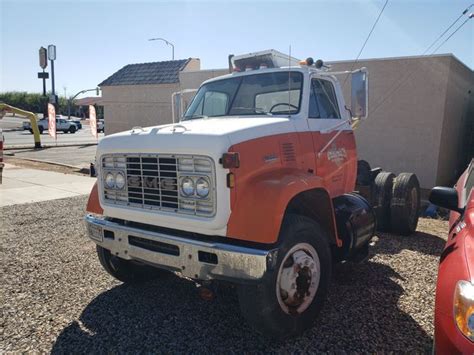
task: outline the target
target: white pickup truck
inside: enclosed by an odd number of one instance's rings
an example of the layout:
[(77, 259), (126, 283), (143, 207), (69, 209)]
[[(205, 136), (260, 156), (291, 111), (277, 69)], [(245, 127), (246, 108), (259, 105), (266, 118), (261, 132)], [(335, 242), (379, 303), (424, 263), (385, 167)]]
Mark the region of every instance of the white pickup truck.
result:
[[(56, 119), (56, 131), (61, 131), (64, 133), (75, 133), (78, 129), (77, 125), (74, 122), (60, 117), (62, 116), (57, 116)], [(47, 118), (43, 118), (39, 120), (38, 121), (38, 128), (41, 135), (44, 131), (48, 130), (48, 120)], [(29, 122), (24, 122), (23, 127), (24, 130), (29, 130), (33, 135), (33, 131)]]

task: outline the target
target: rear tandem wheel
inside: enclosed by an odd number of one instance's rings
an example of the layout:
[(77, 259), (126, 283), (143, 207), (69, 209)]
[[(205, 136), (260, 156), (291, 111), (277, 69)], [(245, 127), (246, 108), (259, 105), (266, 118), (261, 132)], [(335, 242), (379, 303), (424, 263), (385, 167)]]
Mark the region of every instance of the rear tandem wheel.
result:
[(373, 207), (376, 216), (377, 226), (377, 230), (382, 231), (389, 231), (391, 223), (391, 213), (390, 206), (392, 195), (392, 191), (393, 183), (395, 176), (393, 173), (384, 171), (376, 175), (373, 185), (372, 190), (372, 194), (371, 203)]
[(420, 189), (419, 182), (415, 174), (411, 173), (401, 173), (394, 180), (390, 205), (390, 212), (392, 231), (404, 235), (408, 235), (414, 232), (416, 229), (419, 217), (420, 201)]

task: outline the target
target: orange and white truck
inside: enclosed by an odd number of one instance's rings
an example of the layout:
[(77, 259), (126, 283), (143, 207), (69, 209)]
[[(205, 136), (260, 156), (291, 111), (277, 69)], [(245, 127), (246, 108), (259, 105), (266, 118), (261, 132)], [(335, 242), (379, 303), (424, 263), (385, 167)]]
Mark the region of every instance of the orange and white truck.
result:
[[(226, 281), (236, 285), (242, 313), (251, 325), (265, 335), (280, 338), (296, 335), (310, 326), (323, 305), (330, 282), (333, 262), (365, 260), (379, 219), (386, 228), (410, 234), (418, 221), (419, 189), (415, 175), (405, 173), (397, 176), (358, 163), (353, 128), (368, 115), (368, 72), (364, 68), (351, 72), (333, 72), (320, 61), (315, 62), (310, 58), (301, 62), (273, 50), (231, 57), (232, 73), (203, 82), (179, 123), (135, 129), (104, 137), (96, 148), (97, 181), (88, 200), (86, 221), (90, 238), (97, 244), (98, 258), (106, 271), (123, 282), (141, 281), (162, 275), (153, 268), (169, 270), (204, 284)], [(352, 107), (345, 106), (339, 75), (351, 75)], [(355, 190), (364, 190), (365, 198)]]

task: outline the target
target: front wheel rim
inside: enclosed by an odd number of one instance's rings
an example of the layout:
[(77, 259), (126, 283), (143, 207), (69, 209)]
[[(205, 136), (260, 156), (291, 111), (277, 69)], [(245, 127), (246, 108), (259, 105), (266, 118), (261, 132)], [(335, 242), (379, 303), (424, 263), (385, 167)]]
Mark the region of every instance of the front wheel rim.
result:
[(279, 268), (276, 285), (276, 293), (279, 305), (285, 313), (293, 315), (302, 313), (312, 304), (318, 289), (320, 280), (321, 270), (319, 257), (314, 247), (307, 243), (298, 243), (287, 252)]

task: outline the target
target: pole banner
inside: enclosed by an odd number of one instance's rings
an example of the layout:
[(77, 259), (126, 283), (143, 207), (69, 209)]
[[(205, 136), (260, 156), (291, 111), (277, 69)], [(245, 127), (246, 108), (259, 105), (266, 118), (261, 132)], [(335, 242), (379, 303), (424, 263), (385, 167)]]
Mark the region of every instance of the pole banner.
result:
[(48, 103), (48, 116), (49, 120), (48, 125), (48, 129), (49, 135), (55, 139), (56, 139), (56, 133), (57, 135), (56, 128), (56, 116), (54, 104)]
[(92, 135), (97, 139), (98, 139), (97, 125), (96, 112), (95, 108), (93, 105), (89, 105), (89, 121)]

